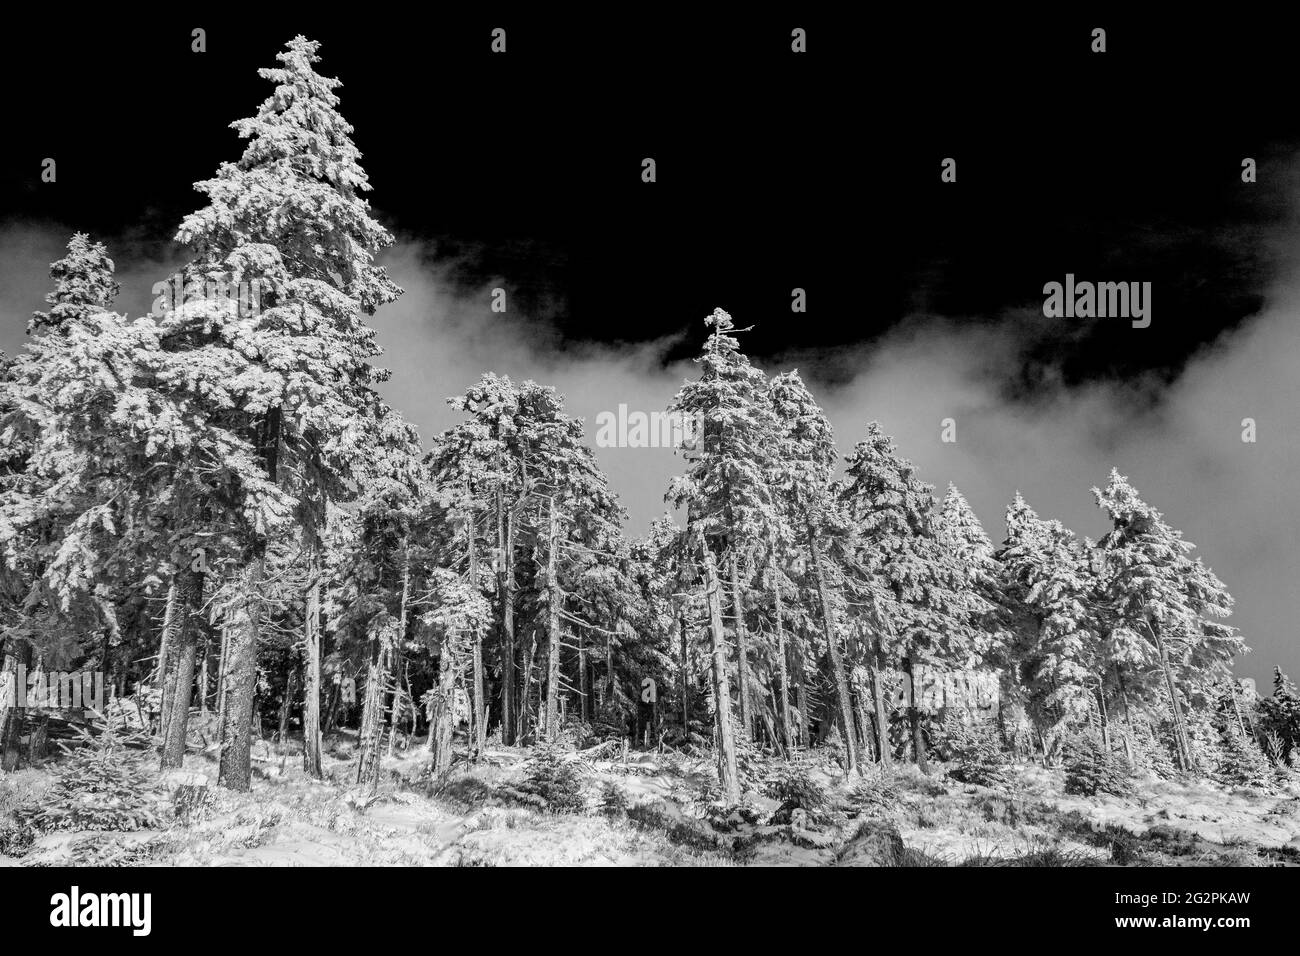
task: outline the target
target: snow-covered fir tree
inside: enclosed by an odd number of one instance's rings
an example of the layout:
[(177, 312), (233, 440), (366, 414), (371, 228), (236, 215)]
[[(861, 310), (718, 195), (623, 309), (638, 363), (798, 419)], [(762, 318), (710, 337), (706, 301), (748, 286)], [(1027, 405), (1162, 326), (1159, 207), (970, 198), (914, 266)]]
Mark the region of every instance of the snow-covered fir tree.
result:
[[(1196, 762), (1187, 728), (1188, 708), (1201, 709), (1213, 698), (1213, 691), (1229, 674), (1233, 658), (1246, 652), (1245, 644), (1234, 628), (1219, 622), (1230, 614), (1233, 601), (1224, 584), (1200, 559), (1190, 557), (1195, 547), (1140, 498), (1128, 479), (1113, 469), (1106, 489), (1093, 488), (1094, 496), (1114, 526), (1099, 542), (1101, 562), (1099, 589), (1106, 616), (1108, 657), (1130, 663), (1129, 671), (1160, 674), (1171, 715), (1176, 750), (1182, 769), (1192, 769)], [(1140, 692), (1151, 703), (1155, 689), (1150, 684), (1128, 690)]]

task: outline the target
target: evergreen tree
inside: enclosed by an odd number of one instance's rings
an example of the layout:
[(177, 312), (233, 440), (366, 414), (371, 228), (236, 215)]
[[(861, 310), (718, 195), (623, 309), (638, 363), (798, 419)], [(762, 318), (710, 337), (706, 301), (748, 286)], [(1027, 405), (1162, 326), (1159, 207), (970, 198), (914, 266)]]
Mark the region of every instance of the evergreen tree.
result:
[(1271, 696), (1260, 701), (1259, 708), (1265, 727), (1277, 736), (1281, 746), (1280, 758), (1287, 762), (1300, 744), (1300, 696), (1293, 681), (1275, 665), (1274, 671), (1273, 692)]
[(1097, 502), (1113, 521), (1113, 529), (1099, 542), (1102, 559), (1100, 593), (1108, 619), (1108, 642), (1112, 659), (1132, 660), (1130, 669), (1161, 673), (1172, 716), (1174, 739), (1181, 768), (1191, 770), (1195, 764), (1187, 729), (1187, 707), (1205, 706), (1216, 686), (1229, 676), (1232, 659), (1247, 650), (1235, 629), (1218, 621), (1231, 613), (1232, 599), (1224, 585), (1201, 560), (1189, 557), (1195, 547), (1164, 521), (1162, 515), (1145, 503), (1125, 477), (1113, 469), (1106, 490), (1093, 489)]
[(772, 540), (779, 520), (768, 479), (772, 452), (778, 431), (777, 421), (766, 398), (766, 376), (741, 352), (732, 316), (719, 308), (704, 320), (713, 330), (697, 362), (701, 371), (700, 378), (681, 387), (669, 410), (698, 425), (703, 450), (684, 475), (674, 479), (667, 498), (676, 506), (687, 508), (690, 518), (689, 533), (701, 532), (714, 549), (720, 566), (729, 571), (733, 629), (736, 646), (737, 697), (741, 727), (752, 736), (753, 714), (751, 665), (741, 576), (748, 580), (756, 570), (745, 561), (754, 548)]
[(1217, 766), (1212, 769), (1215, 779), (1227, 786), (1243, 787), (1272, 792), (1275, 787), (1275, 774), (1267, 758), (1253, 738), (1242, 732), (1235, 722), (1228, 722), (1222, 730)]
[(52, 307), (48, 313), (36, 312), (28, 324), (27, 333), (64, 328), (69, 323), (81, 323), (93, 315), (108, 311), (121, 288), (114, 277), (115, 267), (102, 243), (93, 243), (86, 233), (76, 233), (68, 243), (68, 255), (51, 265), (51, 277), (56, 281), (55, 289), (46, 295), (45, 300)]
[[(852, 773), (861, 769), (849, 680), (842, 649), (845, 635), (836, 623), (844, 619), (841, 565), (851, 531), (835, 494), (831, 476), (836, 456), (831, 425), (796, 371), (777, 376), (769, 388), (769, 400), (782, 431), (770, 469), (779, 497), (778, 520), (772, 523), (775, 546), (788, 555), (802, 544), (813, 584), (817, 593), (817, 602), (845, 744), (846, 770)], [(826, 554), (823, 539), (827, 534), (835, 543), (836, 556)], [(883, 706), (877, 693), (877, 726), (884, 727)], [(780, 596), (781, 578), (777, 578), (776, 595)], [(796, 639), (796, 656), (801, 647)]]
[(673, 480), (666, 499), (687, 511), (687, 539), (708, 551), (702, 558), (711, 621), (716, 732), (720, 783), (733, 803), (739, 796), (733, 767), (735, 762), (725, 648), (722, 627), (719, 563), (730, 569), (732, 614), (737, 653), (736, 670), (741, 729), (749, 731), (750, 671), (743, 597), (739, 588), (740, 563), (749, 547), (770, 540), (778, 520), (768, 478), (777, 429), (775, 417), (765, 398), (766, 378), (740, 350), (731, 316), (719, 308), (704, 320), (712, 329), (703, 353), (695, 360), (702, 372), (697, 380), (684, 384), (675, 397), (669, 410), (699, 425), (701, 452), (684, 474)]
[[(215, 178), (196, 184), (210, 204), (183, 220), (175, 239), (194, 248), (195, 256), (184, 272), (185, 285), (203, 288), (202, 296), (169, 313), (161, 323), (163, 346), (174, 361), (164, 372), (216, 418), (242, 452), (255, 452), (264, 484), (290, 493), (300, 527), (319, 528), (330, 500), (347, 500), (353, 495), (355, 466), (366, 457), (367, 418), (378, 415), (374, 387), (385, 376), (369, 363), (379, 350), (363, 318), (401, 294), (373, 257), (392, 240), (358, 194), (370, 189), (347, 123), (337, 111), (339, 82), (314, 72), (318, 44), (297, 36), (278, 57), (283, 66), (259, 72), (276, 87), (255, 116), (232, 125), (248, 143), (239, 162), (222, 164)], [(230, 788), (249, 788), (249, 751), (262, 587), (268, 541), (287, 530), (260, 520), (247, 521), (239, 564), (239, 600), (230, 608), (227, 691), (222, 732), (221, 782)], [(257, 290), (258, 295), (232, 298), (221, 289)]]
[(1100, 636), (1092, 602), (1093, 583), (1086, 550), (1059, 521), (1041, 519), (1018, 493), (1006, 512), (1007, 538), (998, 555), (1003, 600), (1011, 621), (1014, 638), (1009, 656), (1030, 714), (1041, 728), (1059, 728), (1054, 736), (1088, 722), (1094, 706), (1094, 694), (1100, 680)]
[(873, 421), (868, 424), (867, 437), (856, 444), (840, 494), (856, 537), (855, 574), (873, 586), (875, 611), (882, 623), (881, 653), (898, 662), (908, 675), (912, 696), (910, 715), (914, 756), (919, 766), (926, 768), (925, 748), (915, 679), (917, 666), (968, 667), (976, 661), (983, 641), (973, 622), (990, 609), (982, 598), (963, 588), (964, 573), (955, 555), (936, 540), (932, 530), (933, 488), (916, 477), (914, 466), (899, 455), (892, 439)]

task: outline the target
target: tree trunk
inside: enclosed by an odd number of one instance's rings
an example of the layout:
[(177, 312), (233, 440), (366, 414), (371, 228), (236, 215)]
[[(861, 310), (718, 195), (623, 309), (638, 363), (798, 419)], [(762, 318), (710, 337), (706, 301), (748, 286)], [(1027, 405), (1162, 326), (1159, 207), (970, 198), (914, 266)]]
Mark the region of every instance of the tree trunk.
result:
[(561, 594), (556, 577), (558, 538), (558, 518), (554, 497), (550, 501), (550, 515), (547, 564), (548, 616), (546, 712), (544, 731), (547, 741), (554, 741), (558, 733), (558, 709), (560, 670), (560, 610)]
[(798, 738), (800, 746), (806, 748), (811, 745), (809, 722), (809, 702), (804, 673), (803, 634), (799, 634), (793, 648), (795, 652), (795, 665), (794, 670), (796, 685), (796, 703), (799, 713), (799, 731)]
[[(486, 726), (488, 709), (484, 694), (484, 674), (481, 629), (475, 628), (473, 636), (472, 654), (473, 706), (474, 753), (477, 758), (482, 754), (486, 745)], [(477, 551), (475, 537), (475, 516), (471, 514), (468, 523), (468, 559), (471, 588), (477, 591), (478, 579)], [(407, 582), (404, 576), (403, 591), (403, 609), (406, 604)]]
[(174, 572), (166, 595), (164, 616), (153, 683), (160, 689), (159, 698), (159, 736), (164, 740), (166, 736), (166, 726), (170, 716), (169, 706), (173, 691), (168, 685), (174, 678), (174, 673), (170, 665), (173, 641), (173, 634), (177, 618), (177, 578), (181, 572)]
[(453, 646), (455, 637), (448, 631), (443, 637), (439, 661), (438, 690), (434, 700), (430, 725), (428, 749), (433, 753), (433, 768), (436, 776), (442, 775), (451, 767), (454, 730), (454, 706), (456, 678)]
[(223, 618), (221, 628), (221, 638), (219, 650), (217, 682), (217, 699), (218, 721), (219, 728), (224, 724), (225, 704), (225, 693), (227, 685), (227, 673), (229, 642), (229, 617), (228, 612)]
[(386, 679), (388, 647), (382, 631), (387, 623), (372, 623), (369, 628), (367, 673), (359, 739), (360, 758), (358, 763), (357, 784), (376, 789), (380, 776), (380, 739), (382, 735), (382, 717)]
[(1136, 768), (1136, 763), (1132, 749), (1131, 739), (1134, 732), (1133, 723), (1124, 681), (1120, 667), (1117, 663), (1114, 668), (1124, 713), (1124, 723), (1125, 729), (1123, 737), (1123, 743), (1127, 762), (1130, 768)]
[(686, 615), (686, 605), (684, 600), (679, 609), (681, 692), (681, 703), (682, 725), (684, 737), (689, 735), (689, 672), (688, 649), (688, 629)]
[(779, 668), (780, 695), (779, 708), (783, 739), (787, 757), (792, 753), (794, 748), (789, 699), (789, 673), (783, 615), (783, 602), (780, 584), (775, 571), (773, 571), (777, 645), (777, 656)]
[(321, 684), (320, 580), (319, 558), (312, 555), (305, 605), (303, 662), (304, 676), (304, 701), (303, 706), (304, 770), (311, 778), (323, 779), (320, 702)]
[(113, 679), (111, 649), (114, 645), (121, 646), (122, 638), (115, 607), (107, 595), (97, 588), (95, 602), (103, 626), (102, 657), (101, 668), (105, 685), (111, 688)]
[(342, 696), (342, 675), (336, 673), (330, 694), (330, 701), (327, 707), (322, 724), (321, 733), (322, 739), (326, 737), (332, 732)]
[(498, 589), (501, 613), (502, 735), (503, 743), (509, 745), (515, 742), (516, 680), (513, 603), (514, 599), (513, 576), (513, 519), (511, 513), (504, 506), (502, 490), (498, 487), (496, 497), (499, 558), (497, 569)]
[[(390, 670), (393, 677), (393, 691), (390, 708), (390, 732), (388, 752), (392, 757), (398, 725), (398, 717), (401, 699), (401, 686), (397, 676), (401, 669), (406, 641), (410, 591), (410, 546), (408, 540), (404, 545), (401, 592), (393, 645), (390, 651)], [(471, 562), (471, 581), (476, 581), (474, 566)]]
[(30, 660), (31, 652), (30, 646), (24, 641), (11, 637), (6, 640), (3, 669), (0, 673), (0, 771), (11, 772), (18, 769), (21, 758), (21, 733), (25, 709), (18, 706), (26, 694), (26, 668)]
[(1244, 740), (1249, 739), (1238, 703), (1237, 696), (1237, 687), (1235, 682), (1230, 678), (1226, 678), (1227, 690), (1231, 700), (1234, 715), (1243, 739)]
[(182, 768), (185, 752), (198, 641), (199, 617), (202, 611), (203, 574), (186, 568), (178, 573), (175, 614), (180, 620), (173, 620), (173, 646), (174, 674), (166, 683), (170, 690), (172, 702), (164, 726), (164, 737), (161, 769)]
[(389, 729), (387, 749), (387, 754), (391, 759), (394, 755), (402, 693), (399, 675), (403, 666), (403, 658), (400, 642), (395, 642), (394, 647), (390, 652), (390, 665), (388, 669), (392, 687), (388, 708), (389, 720)]
[(580, 710), (580, 718), (583, 724), (588, 723), (588, 709), (587, 678), (588, 664), (585, 643), (585, 631), (580, 631), (578, 635), (578, 683), (577, 688)]
[(606, 698), (612, 706), (615, 698), (616, 676), (612, 643), (612, 637), (606, 633), (606, 658), (607, 664), (606, 673), (607, 691)]
[(904, 661), (904, 668), (908, 678), (911, 698), (909, 709), (909, 716), (913, 738), (914, 758), (918, 769), (924, 774), (929, 774), (929, 768), (923, 734), (921, 727), (920, 714), (913, 661), (907, 657)]
[(736, 650), (737, 692), (738, 696), (740, 724), (748, 738), (753, 739), (755, 729), (753, 725), (748, 689), (748, 656), (743, 604), (739, 587), (738, 568), (733, 544), (733, 548), (729, 558), (730, 580)]
[(1095, 696), (1098, 708), (1100, 725), (1100, 731), (1104, 750), (1109, 760), (1111, 746), (1109, 720), (1105, 704), (1104, 687), (1099, 678)]
[(885, 705), (882, 675), (882, 657), (880, 647), (880, 640), (877, 635), (874, 639), (872, 677), (872, 693), (875, 711), (875, 728), (877, 740), (877, 753), (883, 769), (889, 770), (892, 762), (892, 746), (889, 733), (888, 711)]
[(282, 700), (277, 731), (278, 742), (282, 747), (287, 740), (291, 716), (292, 702), (296, 687), (296, 664), (291, 647), (286, 654), (286, 667), (285, 690)]
[(537, 731), (537, 723), (534, 719), (532, 696), (532, 679), (535, 663), (537, 643), (536, 636), (536, 628), (532, 629), (523, 670), (523, 688), (520, 700), (520, 738), (526, 737), (529, 732), (529, 722), (533, 720), (533, 730)]
[(237, 791), (248, 791), (251, 787), (251, 746), (253, 731), (253, 711), (256, 692), (259, 594), (264, 573), (264, 558), (258, 553), (245, 567), (234, 604), (230, 612), (225, 683), (222, 704), (223, 712), (220, 735), (222, 749), (219, 768), (219, 785)]
[(715, 729), (719, 784), (729, 803), (739, 803), (740, 793), (735, 746), (732, 733), (730, 697), (727, 672), (726, 644), (721, 612), (720, 584), (713, 555), (701, 534), (699, 539), (704, 567), (705, 592), (710, 622)]
[(1167, 652), (1160, 630), (1149, 621), (1144, 621), (1156, 644), (1161, 667), (1170, 701), (1171, 714), (1174, 730), (1176, 747), (1180, 771), (1190, 771), (1194, 769), (1194, 762), (1182, 711)]
[(199, 696), (200, 716), (206, 719), (208, 712), (208, 701), (210, 681), (209, 671), (210, 643), (209, 636), (205, 633), (201, 654), (201, 661), (199, 681)]
[(834, 613), (829, 597), (825, 573), (816, 533), (810, 520), (807, 525), (811, 554), (822, 610), (823, 628), (828, 647), (832, 671), (840, 706), (840, 716), (843, 724), (848, 773), (861, 773), (854, 737), (854, 724), (846, 675), (835, 632)]
[(875, 745), (875, 737), (867, 710), (867, 701), (868, 693), (866, 684), (869, 679), (863, 680), (864, 673), (863, 669), (855, 667), (851, 690), (854, 701), (854, 712), (857, 719), (859, 748), (864, 760), (870, 760), (874, 762), (877, 758), (873, 753)]

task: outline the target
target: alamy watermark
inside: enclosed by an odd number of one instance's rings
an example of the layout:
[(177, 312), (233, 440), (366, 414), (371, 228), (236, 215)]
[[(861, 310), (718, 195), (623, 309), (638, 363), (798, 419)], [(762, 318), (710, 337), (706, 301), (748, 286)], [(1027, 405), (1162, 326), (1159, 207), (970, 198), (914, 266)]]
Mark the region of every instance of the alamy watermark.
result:
[(90, 892), (82, 893), (78, 885), (72, 885), (68, 893), (56, 893), (50, 897), (51, 912), (49, 919), (50, 925), (55, 928), (102, 927), (121, 927), (130, 928), (134, 937), (145, 937), (151, 934), (152, 893), (124, 893)]
[(97, 671), (37, 671), (29, 676), (25, 666), (20, 664), (15, 670), (0, 674), (0, 710), (9, 708), (56, 709), (77, 709), (88, 708), (102, 713), (104, 704), (104, 673)]
[(185, 282), (178, 273), (167, 280), (154, 283), (150, 291), (156, 296), (151, 309), (153, 315), (160, 317), (188, 303), (206, 301), (222, 306), (230, 305), (241, 318), (259, 315), (265, 307), (266, 301), (273, 295), (276, 301), (284, 297), (282, 284), (274, 280), (262, 278), (236, 281), (228, 276), (210, 276), (201, 281), (196, 279)]
[(630, 411), (627, 403), (618, 404), (617, 411), (603, 411), (597, 414), (595, 443), (598, 448), (676, 448), (690, 451), (699, 449), (703, 432), (703, 416), (676, 412), (656, 411), (652, 412)]
[(1152, 282), (1106, 282), (1076, 281), (1073, 274), (1067, 274), (1064, 283), (1053, 281), (1046, 283), (1043, 288), (1044, 299), (1043, 314), (1049, 318), (1131, 318), (1133, 328), (1147, 328), (1151, 323)]

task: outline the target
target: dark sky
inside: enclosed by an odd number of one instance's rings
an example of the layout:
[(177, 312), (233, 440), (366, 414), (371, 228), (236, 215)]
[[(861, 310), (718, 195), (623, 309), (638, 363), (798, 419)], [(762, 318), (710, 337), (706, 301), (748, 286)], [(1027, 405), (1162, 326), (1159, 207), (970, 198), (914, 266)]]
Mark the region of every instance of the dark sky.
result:
[[(191, 185), (240, 152), (229, 122), (252, 113), (270, 89), (256, 74), (296, 32), (323, 42), (321, 72), (344, 79), (342, 111), (355, 127), (377, 214), (400, 240), (387, 261), (409, 294), (375, 319), (395, 375), (389, 398), (427, 433), (448, 423), (440, 402), (487, 368), (561, 384), (576, 412), (665, 407), (705, 334), (700, 318), (721, 304), (746, 326), (745, 348), (773, 372), (797, 364), (812, 377), (847, 450), (868, 418), (879, 418), (938, 487), (957, 480), (997, 541), (1004, 506), (1018, 487), (1038, 509), (1093, 537), (1105, 532), (1087, 490), (1116, 465), (1195, 542), (1238, 597), (1237, 622), (1260, 651), (1244, 670), (1261, 679), (1276, 659), (1300, 672), (1288, 595), (1299, 572), (1300, 514), (1289, 493), (1296, 453), (1295, 223), (1300, 113), (1295, 107), (1292, 38), (1249, 15), (1147, 23), (1122, 14), (950, 17), (928, 7), (911, 20), (813, 13), (797, 6), (711, 18), (692, 7), (553, 15), (413, 13), (382, 6), (367, 21), (180, 13), (65, 19), (54, 26), (9, 29), (0, 41), (6, 134), (0, 162), (0, 347), (12, 351), (48, 283), (44, 268), (74, 229), (107, 241), (123, 275), (123, 309), (146, 310), (150, 285), (184, 258), (167, 240), (199, 200)], [(1153, 283), (1153, 326), (1043, 319), (1042, 285), (1065, 276)], [(625, 449), (600, 452), (639, 529), (658, 509), (675, 460)], [(482, 308), (492, 285), (509, 289), (512, 315), (496, 319)], [(951, 413), (960, 421), (957, 447), (938, 443), (938, 420)], [(1240, 420), (1260, 419), (1259, 445), (1242, 447)], [(789, 53), (792, 27), (808, 30), (809, 53)], [(489, 32), (506, 27), (508, 53), (491, 55)], [(793, 287), (807, 289), (809, 313), (789, 312)], [(1241, 183), (1242, 158), (1259, 161), (1259, 183)], [(958, 160), (958, 183), (940, 183), (942, 158)], [(58, 160), (56, 184), (38, 181), (43, 157)], [(1089, 52), (1093, 27), (1107, 29), (1107, 53)], [(640, 161), (655, 157), (659, 182), (640, 182)], [(190, 52), (192, 28), (207, 30), (207, 53)]]
[[(10, 31), (3, 56), (9, 140), (3, 163), (3, 212), (161, 241), (196, 203), (191, 184), (235, 152), (229, 120), (247, 114), (267, 90), (255, 73), (295, 31), (323, 41), (327, 72), (345, 78), (344, 105), (376, 188), (371, 199), (389, 226), (415, 237), (441, 240), (465, 283), (508, 273), (529, 312), (547, 314), (564, 338), (641, 340), (675, 332), (727, 286), (733, 313), (766, 319), (747, 344), (756, 355), (866, 340), (911, 312), (983, 315), (1039, 301), (1044, 277), (1074, 273), (1151, 279), (1180, 321), (1140, 340), (1116, 339), (1109, 327), (1052, 351), (1072, 378), (1176, 365), (1195, 347), (1257, 308), (1270, 261), (1249, 235), (1282, 210), (1268, 183), (1244, 190), (1238, 175), (1243, 155), (1270, 161), (1299, 134), (1280, 37), (1216, 21), (1171, 26), (1115, 17), (947, 18), (934, 12), (912, 21), (769, 13), (711, 20), (690, 14), (568, 17), (379, 15), (362, 25), (187, 14), (61, 23), (46, 35)], [(794, 286), (809, 288), (818, 321), (791, 321), (786, 303)], [(35, 181), (45, 155), (60, 161), (57, 191)], [(645, 155), (658, 161), (659, 188), (647, 189), (636, 174)], [(957, 188), (939, 183), (938, 162), (949, 155), (959, 160)], [(809, 55), (789, 54), (790, 26), (809, 29)], [(498, 24), (509, 31), (506, 56), (489, 53), (489, 31)], [(1090, 53), (1090, 29), (1108, 26), (1107, 53)], [(207, 29), (208, 53), (190, 53), (189, 31)]]

